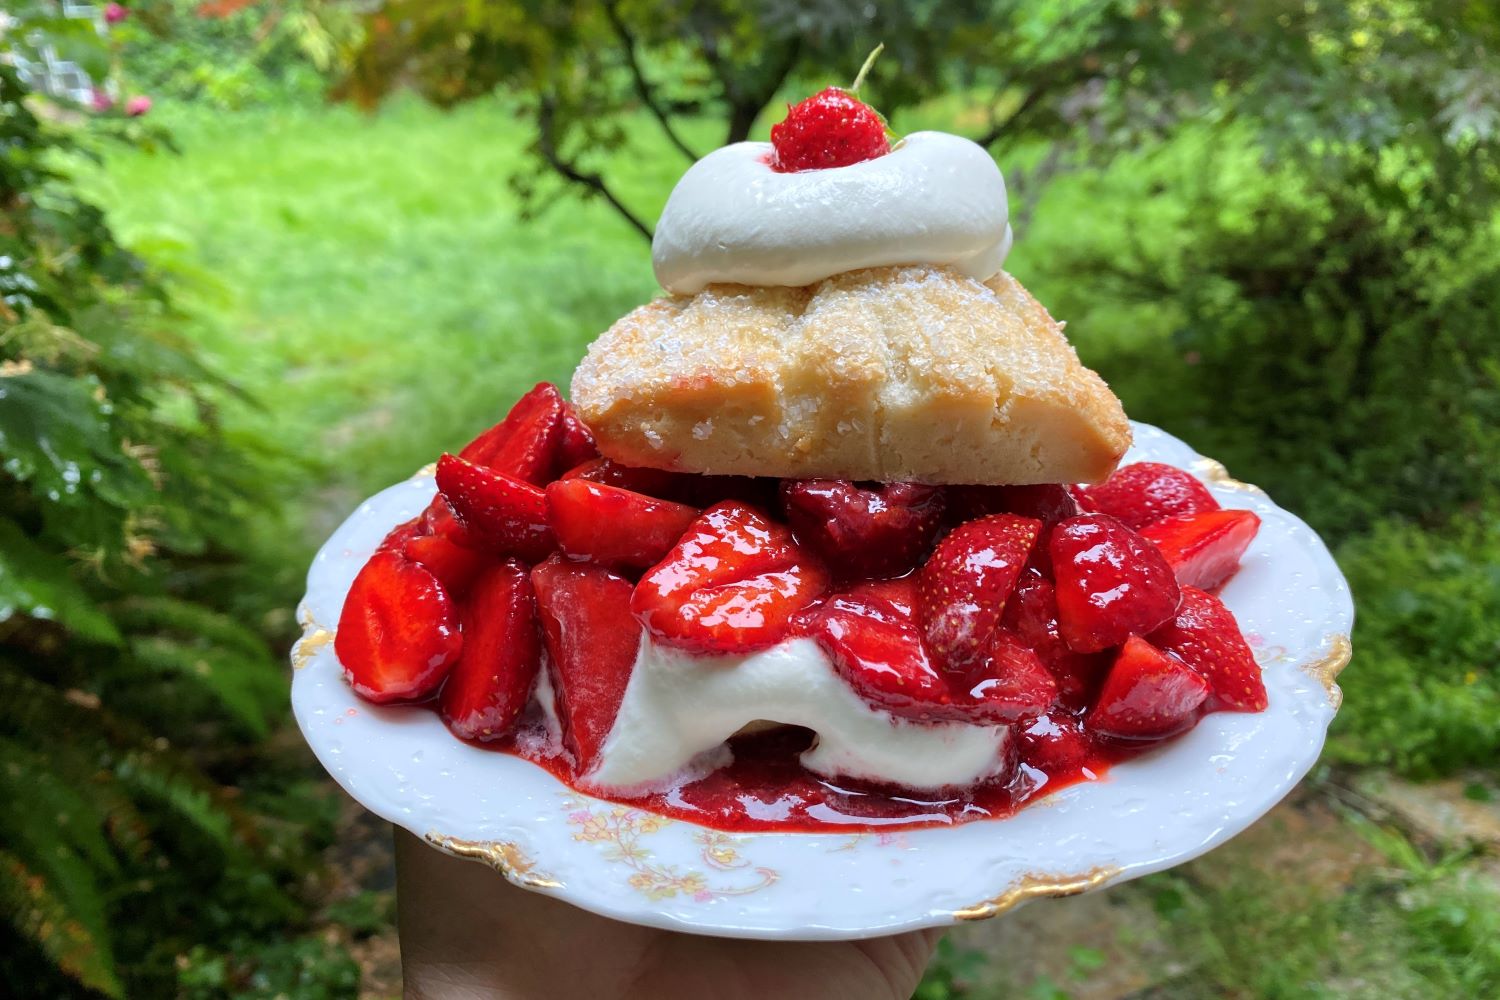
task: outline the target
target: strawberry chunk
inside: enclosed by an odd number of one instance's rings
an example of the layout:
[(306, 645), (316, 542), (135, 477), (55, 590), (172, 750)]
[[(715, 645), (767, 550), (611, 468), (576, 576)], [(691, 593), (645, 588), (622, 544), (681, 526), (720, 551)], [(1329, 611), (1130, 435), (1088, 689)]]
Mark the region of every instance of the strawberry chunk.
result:
[(944, 538), (918, 573), (918, 616), (929, 651), (942, 668), (961, 672), (980, 664), (989, 650), (991, 637), (1042, 527), (1040, 521), (1008, 514), (996, 514), (963, 524)]
[(625, 489), (663, 499), (676, 499), (684, 493), (688, 487), (683, 481), (687, 478), (684, 474), (662, 470), (628, 466), (603, 458), (597, 458), (573, 467), (560, 477), (564, 479), (579, 478)]
[(1057, 683), (1061, 704), (1072, 709), (1080, 709), (1091, 703), (1112, 658), (1104, 654), (1084, 654), (1073, 651), (1062, 638), (1057, 619), (1057, 604), (1054, 585), (1034, 567), (1024, 571), (1007, 603), (1001, 625), (1010, 632), (1024, 645), (1032, 650), (1051, 672)]
[(1174, 572), (1180, 585), (1209, 590), (1220, 586), (1238, 569), (1242, 555), (1258, 532), (1261, 520), (1252, 510), (1216, 509), (1166, 518), (1152, 523), (1141, 531), (1143, 537), (1155, 543)]
[(1158, 549), (1115, 519), (1105, 514), (1086, 514), (1060, 523), (1053, 531), (1051, 547), (1060, 634), (1074, 652), (1092, 653), (1123, 643), (1131, 634), (1146, 634), (1173, 617), (1181, 597), (1176, 579)]
[(792, 616), (812, 602), (827, 586), (827, 574), (818, 561), (795, 544), (788, 529), (767, 519), (757, 509), (732, 500), (709, 507), (689, 528), (665, 558), (643, 576), (634, 593), (630, 607), (655, 639), (665, 644), (701, 652), (741, 652), (772, 646), (787, 634)]
[(429, 504), (421, 516), (427, 534), (441, 536), (457, 544), (472, 548), (476, 546), (475, 541), (455, 516), (451, 506), (440, 491)]
[(1035, 653), (1001, 628), (993, 634), (986, 658), (977, 672), (970, 671), (964, 681), (970, 685), (966, 701), (970, 720), (993, 723), (1012, 723), (1039, 715), (1051, 708), (1058, 696), (1057, 682)]
[(1086, 724), (1093, 732), (1121, 739), (1162, 739), (1191, 728), (1197, 720), (1200, 707), (1209, 696), (1209, 685), (1197, 672), (1180, 660), (1163, 652), (1138, 636), (1130, 636), (1123, 645), (1105, 681), (1096, 704), (1086, 718)]
[(594, 436), (575, 411), (571, 404), (564, 402), (554, 473), (560, 476), (564, 470), (570, 470), (583, 463), (599, 458)]
[(565, 403), (556, 387), (544, 382), (537, 385), (517, 401), (503, 420), (465, 446), (458, 456), (475, 464), (534, 485), (543, 485), (555, 474), (564, 433)]
[(439, 699), (439, 713), (454, 733), (462, 738), (483, 741), (495, 740), (507, 734), (527, 704), (541, 664), (541, 648), (536, 609), (529, 573), (523, 564), (512, 560), (490, 567), (476, 581), (462, 614), (464, 640), (462, 654), (445, 681)]
[(1149, 524), (1167, 517), (1218, 509), (1219, 505), (1204, 485), (1188, 472), (1163, 463), (1139, 462), (1120, 468), (1105, 482), (1085, 489), (1087, 504), (1093, 511), (1109, 514), (1131, 528), (1138, 530)]
[(904, 718), (925, 721), (951, 718), (954, 693), (946, 677), (938, 672), (929, 661), (913, 616), (914, 582), (909, 578), (864, 584), (830, 598), (799, 616), (799, 630), (813, 637), (829, 657), (839, 675), (869, 704)]
[(424, 514), (418, 516), (395, 527), (387, 534), (378, 547), (376, 551), (386, 551), (403, 552), (411, 540), (423, 537), (431, 532)]
[(1202, 590), (1189, 586), (1183, 588), (1181, 604), (1174, 620), (1151, 633), (1150, 640), (1156, 646), (1178, 657), (1206, 679), (1211, 690), (1206, 709), (1257, 712), (1266, 709), (1268, 700), (1260, 668), (1233, 615), (1218, 598)]
[(547, 655), (547, 664), (566, 744), (574, 756), (580, 774), (592, 769), (617, 715), (640, 647), (641, 626), (630, 611), (632, 587), (629, 581), (598, 565), (571, 562), (557, 555), (535, 567), (531, 575)]
[(561, 549), (570, 556), (589, 559), (600, 564), (645, 569), (660, 561), (700, 514), (695, 508), (615, 487), (577, 478), (553, 482), (546, 489), (551, 523)]
[(557, 547), (549, 522), (545, 493), (539, 487), (445, 453), (438, 462), (436, 477), (439, 489), (467, 534), (476, 546), (499, 555), (516, 555), (529, 562), (538, 562)]
[(344, 674), (354, 691), (367, 700), (379, 703), (419, 699), (433, 692), (459, 656), (463, 645), (457, 611), (445, 590), (432, 573), (394, 551), (377, 551), (354, 579), (342, 609), (334, 643)]
[(961, 522), (997, 513), (1009, 513), (1038, 520), (1049, 526), (1081, 513), (1082, 509), (1069, 488), (1058, 484), (1041, 484), (1014, 486), (988, 486), (982, 485), (956, 486), (948, 488), (950, 510)]
[(846, 480), (783, 480), (780, 496), (797, 541), (823, 558), (833, 573), (843, 579), (868, 579), (898, 576), (909, 572), (927, 555), (941, 525), (945, 498), (941, 488), (913, 483), (888, 484), (875, 489), (863, 489)]
[(1077, 719), (1066, 715), (1048, 714), (1038, 716), (1017, 730), (1020, 762), (1052, 777), (1072, 773), (1088, 761), (1092, 747), (1092, 741)]
[(424, 535), (405, 541), (402, 551), (408, 558), (430, 570), (452, 596), (461, 597), (467, 593), (472, 583), (488, 561), (484, 554), (456, 543), (444, 535)]

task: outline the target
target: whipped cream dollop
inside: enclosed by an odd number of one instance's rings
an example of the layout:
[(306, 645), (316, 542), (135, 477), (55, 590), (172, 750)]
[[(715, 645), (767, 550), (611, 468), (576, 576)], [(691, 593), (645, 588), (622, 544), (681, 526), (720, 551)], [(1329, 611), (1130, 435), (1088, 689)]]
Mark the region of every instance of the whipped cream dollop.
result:
[(702, 158), (684, 174), (670, 196), (655, 230), (653, 263), (657, 279), (670, 293), (691, 294), (714, 282), (800, 287), (858, 267), (919, 264), (948, 265), (981, 281), (999, 272), (1012, 243), (1004, 178), (985, 149), (963, 137), (932, 131), (908, 134), (889, 154), (843, 167), (783, 173), (771, 169), (772, 146), (768, 143), (742, 142), (718, 149)]
[(727, 738), (756, 721), (805, 726), (818, 734), (815, 744), (801, 755), (801, 763), (810, 771), (827, 777), (844, 776), (894, 783), (922, 790), (972, 784), (1001, 771), (1009, 727), (972, 725), (954, 722), (918, 723), (900, 719), (869, 705), (840, 677), (815, 640), (800, 637), (748, 655), (705, 656), (659, 645), (643, 634), (636, 663), (611, 730), (585, 783), (602, 788), (628, 790), (665, 786), (681, 775), (728, 762), (724, 753), (711, 760)]

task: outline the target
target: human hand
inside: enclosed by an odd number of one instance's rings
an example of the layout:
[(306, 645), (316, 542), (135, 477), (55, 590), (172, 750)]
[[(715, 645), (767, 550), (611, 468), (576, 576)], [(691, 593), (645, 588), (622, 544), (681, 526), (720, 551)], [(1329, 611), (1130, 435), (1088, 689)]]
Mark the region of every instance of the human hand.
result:
[(708, 937), (640, 927), (592, 914), (544, 894), (519, 889), (480, 865), (440, 853), (398, 827), (396, 831), (399, 926), (406, 997), (412, 1000), (621, 1000), (712, 997), (716, 1000), (845, 1000), (908, 999), (914, 991), (943, 931), (938, 929), (850, 942), (767, 942)]

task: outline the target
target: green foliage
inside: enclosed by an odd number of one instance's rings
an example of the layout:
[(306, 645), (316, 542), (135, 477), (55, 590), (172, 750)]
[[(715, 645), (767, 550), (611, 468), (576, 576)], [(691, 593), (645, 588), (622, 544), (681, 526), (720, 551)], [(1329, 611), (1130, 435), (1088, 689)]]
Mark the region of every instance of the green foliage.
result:
[(1362, 764), (1386, 764), (1420, 776), (1469, 767), (1491, 767), (1500, 749), (1500, 511), (1488, 506), (1458, 513), (1450, 523), (1428, 530), (1403, 522), (1381, 522), (1368, 535), (1350, 539), (1337, 553), (1357, 601), (1358, 615), (1354, 640), (1358, 658), (1339, 680), (1345, 692), (1345, 707), (1336, 720), (1331, 750), (1339, 759)]
[(135, 7), (135, 15), (113, 28), (134, 86), (155, 96), (191, 100), (226, 110), (286, 101), (308, 103), (319, 100), (326, 86), (326, 75), (341, 70), (347, 53), (358, 40), (357, 4), (338, 0), (238, 0), (164, 0)]
[(320, 831), (304, 805), (261, 812), (246, 791), (258, 779), (244, 759), (247, 741), (267, 734), (286, 708), (282, 670), (263, 636), (239, 619), (291, 599), (270, 587), (245, 596), (244, 580), (262, 576), (246, 563), (244, 524), (275, 522), (260, 451), (236, 445), (220, 426), (219, 407), (239, 392), (202, 362), (176, 330), (184, 324), (159, 277), (115, 239), (99, 209), (80, 195), (69, 168), (109, 139), (156, 149), (164, 138), (150, 126), (115, 114), (84, 115), (27, 92), (4, 53), (51, 38), (101, 74), (109, 70), (99, 37), (55, 16), (51, 4), (25, 4), (0, 43), (0, 635), (0, 837), (0, 981), (56, 994), (163, 995), (172, 991), (177, 955), (193, 947), (212, 954), (275, 930), (282, 949), (295, 949), (302, 905), (292, 891)]

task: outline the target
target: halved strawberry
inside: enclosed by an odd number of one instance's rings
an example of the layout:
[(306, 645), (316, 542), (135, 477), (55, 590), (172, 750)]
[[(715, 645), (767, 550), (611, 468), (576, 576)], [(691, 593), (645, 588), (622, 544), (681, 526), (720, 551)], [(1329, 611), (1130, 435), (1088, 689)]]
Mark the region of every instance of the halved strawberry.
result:
[(1020, 761), (1051, 776), (1073, 772), (1088, 760), (1092, 741), (1077, 719), (1067, 715), (1045, 714), (1031, 720), (1017, 729)]
[(867, 702), (900, 717), (923, 721), (951, 718), (954, 693), (946, 677), (934, 669), (925, 652), (920, 631), (913, 618), (914, 580), (910, 578), (862, 584), (832, 597), (799, 615), (798, 630), (814, 638), (828, 655), (839, 675)]
[(577, 478), (552, 482), (546, 489), (552, 527), (562, 551), (573, 557), (589, 559), (600, 564), (645, 569), (661, 560), (700, 514), (695, 508), (619, 488)]
[(565, 740), (582, 774), (591, 770), (614, 722), (635, 664), (642, 628), (630, 610), (632, 587), (629, 581), (604, 568), (588, 563), (574, 563), (556, 555), (534, 568), (531, 573), (548, 660), (547, 664)]
[(943, 491), (938, 487), (912, 483), (887, 484), (876, 489), (863, 489), (846, 480), (784, 480), (780, 487), (781, 499), (797, 541), (822, 557), (834, 575), (845, 580), (893, 577), (909, 572), (927, 554), (940, 528), (944, 505)]
[(463, 644), (457, 612), (446, 591), (432, 573), (401, 555), (388, 550), (375, 552), (356, 577), (346, 597), (335, 637), (335, 649), (347, 680), (357, 694), (369, 701), (382, 703), (423, 698), (434, 690), (460, 655)]
[(701, 652), (739, 652), (772, 646), (786, 635), (792, 616), (812, 602), (827, 586), (827, 574), (818, 561), (795, 544), (788, 529), (767, 519), (757, 509), (732, 500), (709, 507), (687, 530), (665, 558), (643, 576), (632, 598), (631, 608), (654, 637), (662, 643)]
[(966, 673), (965, 682), (969, 687), (967, 701), (971, 719), (991, 723), (1012, 723), (1039, 715), (1051, 708), (1058, 696), (1058, 684), (1035, 653), (1002, 628), (997, 628), (992, 636), (987, 655), (979, 668)]
[(507, 734), (529, 700), (541, 663), (541, 647), (534, 596), (527, 567), (513, 559), (491, 567), (477, 579), (463, 610), (463, 651), (450, 672), (439, 696), (439, 711), (451, 730), (462, 738), (483, 741), (495, 740)]
[(401, 551), (411, 560), (425, 567), (435, 575), (452, 596), (461, 597), (467, 593), (472, 583), (488, 561), (484, 554), (456, 543), (444, 535), (424, 535), (407, 540)]
[(1217, 509), (1219, 505), (1204, 485), (1188, 472), (1163, 463), (1141, 462), (1122, 467), (1103, 483), (1086, 488), (1085, 492), (1091, 509), (1113, 516), (1129, 527), (1138, 530), (1151, 523), (1166, 517)]
[(1033, 650), (1057, 681), (1061, 703), (1071, 709), (1080, 709), (1090, 703), (1112, 659), (1104, 654), (1086, 654), (1073, 651), (1062, 638), (1057, 619), (1057, 605), (1054, 585), (1035, 568), (1028, 567), (1019, 579), (1002, 615), (1002, 627), (1010, 631), (1023, 644)]
[(594, 436), (575, 411), (571, 404), (564, 402), (562, 414), (561, 428), (554, 467), (554, 474), (559, 475), (585, 462), (599, 458)]
[(549, 522), (545, 493), (538, 487), (445, 453), (438, 461), (436, 476), (438, 487), (471, 540), (479, 547), (499, 555), (517, 555), (529, 562), (538, 562), (557, 547)]
[(1075, 652), (1094, 652), (1121, 644), (1130, 635), (1148, 633), (1175, 615), (1180, 596), (1177, 581), (1157, 548), (1112, 517), (1102, 514), (1087, 514), (1062, 522), (1054, 529), (1051, 546), (1060, 634)]
[(1180, 585), (1209, 590), (1221, 585), (1238, 569), (1241, 557), (1259, 530), (1260, 518), (1251, 510), (1217, 509), (1171, 517), (1152, 523), (1141, 531), (1142, 536), (1156, 544), (1175, 573)]
[(1042, 528), (1040, 521), (1008, 514), (996, 514), (963, 524), (944, 538), (918, 573), (918, 616), (929, 651), (941, 668), (962, 672), (979, 664), (988, 652), (990, 641), (1007, 600)]
[(1123, 739), (1159, 739), (1174, 735), (1192, 727), (1199, 715), (1199, 709), (1209, 695), (1209, 685), (1198, 673), (1182, 661), (1163, 652), (1138, 636), (1131, 636), (1124, 643), (1105, 681), (1096, 704), (1087, 716), (1086, 725), (1092, 732)]
[(477, 465), (535, 485), (543, 485), (555, 474), (564, 428), (564, 402), (557, 388), (544, 382), (537, 385), (517, 401), (503, 420), (465, 446), (458, 456)]
[(1183, 588), (1181, 604), (1174, 620), (1151, 633), (1150, 642), (1181, 659), (1206, 679), (1212, 690), (1206, 709), (1255, 712), (1266, 709), (1268, 702), (1261, 671), (1233, 615), (1216, 596), (1190, 586)]

